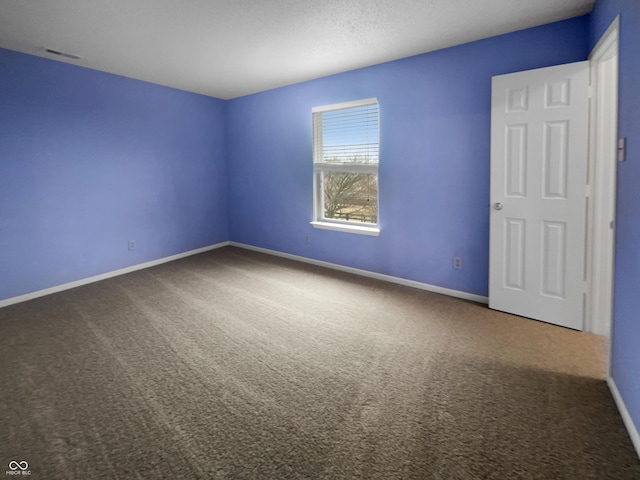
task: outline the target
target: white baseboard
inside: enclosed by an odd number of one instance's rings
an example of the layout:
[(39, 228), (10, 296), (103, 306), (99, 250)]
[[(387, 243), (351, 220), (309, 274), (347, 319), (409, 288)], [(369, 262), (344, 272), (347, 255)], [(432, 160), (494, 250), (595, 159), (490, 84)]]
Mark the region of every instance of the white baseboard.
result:
[(62, 291), (114, 277), (136, 271), (201, 253), (223, 247), (227, 246), (231, 243), (227, 241), (196, 249), (128, 267), (93, 276), (41, 290), (10, 298), (4, 300), (0, 300), (0, 308)]
[(136, 271), (201, 253), (231, 245), (236, 247), (285, 258), (358, 275), (437, 293), (481, 303), (488, 304), (488, 298), (483, 296), (437, 286), (415, 281), (364, 270), (277, 251), (235, 242), (226, 241), (220, 243), (135, 265), (121, 269), (59, 285), (45, 289), (6, 299), (0, 301), (0, 308), (88, 284)]
[(478, 295), (428, 284), (416, 281), (406, 279), (341, 265), (277, 251), (231, 241), (230, 245), (236, 247), (276, 256), (345, 272), (402, 285), (450, 296), (481, 303), (488, 304), (488, 297)]
[(639, 458), (640, 458), (640, 435), (621, 395), (617, 387), (613, 378), (610, 375), (607, 380), (607, 383), (626, 427)]

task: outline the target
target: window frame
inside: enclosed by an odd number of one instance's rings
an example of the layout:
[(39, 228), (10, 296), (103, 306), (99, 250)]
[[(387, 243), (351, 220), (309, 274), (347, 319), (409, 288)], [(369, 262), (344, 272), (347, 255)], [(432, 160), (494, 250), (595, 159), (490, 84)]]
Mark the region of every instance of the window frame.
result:
[[(321, 106), (312, 108), (313, 154), (313, 220), (309, 223), (316, 228), (360, 234), (378, 236), (380, 232), (379, 203), (379, 162), (365, 164), (329, 163), (318, 161), (319, 158), (323, 158), (322, 143), (317, 141), (317, 134), (323, 135), (322, 128), (322, 119), (319, 123), (319, 130), (315, 114), (371, 105), (376, 105), (378, 109), (378, 132), (377, 143), (379, 148), (380, 140), (380, 130), (379, 126), (380, 118), (380, 106), (377, 98), (373, 97), (365, 99)], [(325, 173), (359, 173), (372, 174), (376, 176), (376, 223), (357, 222), (324, 217), (324, 198), (323, 175)]]

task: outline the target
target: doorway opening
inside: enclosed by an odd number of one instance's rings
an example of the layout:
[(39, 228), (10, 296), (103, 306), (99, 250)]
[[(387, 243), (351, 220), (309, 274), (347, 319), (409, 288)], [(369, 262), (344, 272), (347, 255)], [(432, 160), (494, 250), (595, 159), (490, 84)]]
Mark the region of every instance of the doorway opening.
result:
[(619, 36), (620, 21), (619, 15), (614, 20), (589, 55), (591, 96), (590, 101), (590, 130), (588, 184), (590, 192), (587, 207), (587, 251), (585, 279), (590, 287), (585, 299), (585, 330), (610, 338), (613, 312), (613, 288), (615, 244), (615, 212), (617, 157), (618, 81)]

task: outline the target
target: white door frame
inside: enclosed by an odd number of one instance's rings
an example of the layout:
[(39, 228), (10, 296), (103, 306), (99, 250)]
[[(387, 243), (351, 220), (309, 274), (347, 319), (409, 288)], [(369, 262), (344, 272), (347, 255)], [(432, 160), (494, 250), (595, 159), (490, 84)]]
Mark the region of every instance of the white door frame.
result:
[(589, 55), (591, 78), (589, 161), (589, 189), (587, 227), (587, 247), (585, 279), (589, 287), (585, 304), (585, 331), (610, 337), (612, 324), (613, 278), (615, 247), (614, 241), (617, 157), (618, 66), (620, 17), (617, 16), (600, 39)]

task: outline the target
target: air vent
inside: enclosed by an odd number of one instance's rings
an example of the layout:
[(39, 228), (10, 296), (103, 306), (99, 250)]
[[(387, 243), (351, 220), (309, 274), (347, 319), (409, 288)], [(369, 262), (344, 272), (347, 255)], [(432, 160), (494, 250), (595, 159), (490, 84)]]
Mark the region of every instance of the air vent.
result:
[(81, 57), (77, 55), (72, 54), (49, 48), (45, 48), (44, 51), (51, 54), (64, 57), (67, 58), (77, 60), (81, 59)]

